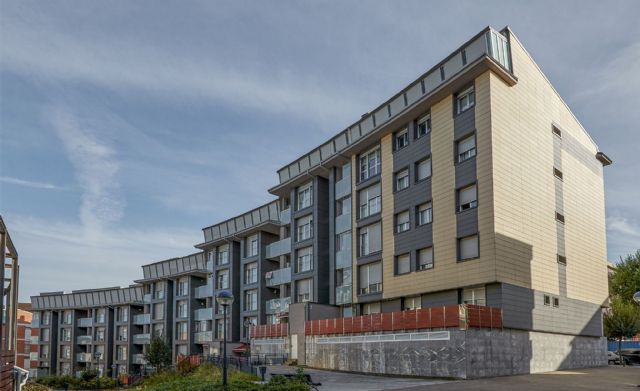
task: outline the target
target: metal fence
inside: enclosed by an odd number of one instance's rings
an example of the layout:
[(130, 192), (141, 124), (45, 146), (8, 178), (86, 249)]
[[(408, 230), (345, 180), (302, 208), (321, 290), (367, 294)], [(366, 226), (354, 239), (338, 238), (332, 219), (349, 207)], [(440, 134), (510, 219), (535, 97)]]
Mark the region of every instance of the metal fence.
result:
[[(231, 356), (226, 358), (228, 368), (254, 374), (257, 374), (257, 368), (261, 366), (276, 365), (280, 365), (284, 363), (288, 360), (288, 356), (285, 354), (254, 354), (256, 355), (240, 356)], [(212, 364), (217, 367), (222, 368), (224, 362), (222, 357), (218, 355), (193, 355), (191, 356), (184, 356), (179, 360), (189, 360), (192, 364), (199, 365), (206, 363)]]

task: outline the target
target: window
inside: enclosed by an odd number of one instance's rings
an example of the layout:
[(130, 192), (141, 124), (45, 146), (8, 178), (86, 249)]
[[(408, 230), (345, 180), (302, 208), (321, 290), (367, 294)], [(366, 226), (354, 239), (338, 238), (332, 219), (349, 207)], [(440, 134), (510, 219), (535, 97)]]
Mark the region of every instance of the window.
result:
[(557, 178), (561, 180), (563, 179), (563, 175), (562, 171), (554, 167), (553, 169), (554, 173), (554, 174)]
[(102, 328), (96, 328), (96, 335), (95, 337), (96, 341), (101, 342), (105, 340), (105, 328), (100, 327)]
[(406, 253), (408, 254), (403, 254), (396, 257), (396, 275), (398, 275), (410, 273), (411, 269), (410, 264), (410, 254)]
[(312, 215), (308, 215), (300, 218), (296, 220), (297, 234), (297, 241), (301, 241), (309, 239), (313, 236), (313, 229), (312, 225), (313, 221)]
[(47, 328), (43, 329), (41, 329), (41, 331), (40, 340), (43, 342), (49, 342), (50, 334), (50, 330)]
[(218, 249), (218, 255), (217, 264), (220, 265), (228, 264), (229, 262), (229, 256), (228, 245), (223, 245), (225, 246), (220, 246)]
[(96, 319), (97, 323), (105, 323), (106, 315), (106, 310), (103, 308), (98, 308), (96, 314)]
[(62, 329), (61, 341), (66, 342), (72, 341), (71, 340), (71, 331), (69, 328), (66, 328)]
[(188, 278), (182, 278), (178, 280), (178, 284), (177, 295), (179, 296), (184, 296), (188, 295)]
[(382, 292), (382, 262), (377, 262), (375, 263), (367, 264), (359, 267), (359, 294), (362, 295)]
[(156, 282), (154, 285), (154, 298), (157, 299), (163, 299), (164, 297), (165, 284), (164, 281), (159, 281), (161, 282)]
[(301, 249), (297, 250), (296, 266), (296, 271), (297, 273), (308, 271), (312, 269), (312, 261), (313, 247), (306, 247)]
[(188, 322), (179, 322), (177, 323), (177, 327), (176, 334), (177, 340), (183, 341), (188, 339)]
[(381, 307), (379, 302), (375, 302), (377, 303), (367, 303), (362, 305), (362, 315), (367, 315), (376, 314), (381, 312)]
[(403, 310), (411, 310), (420, 309), (421, 307), (421, 297), (419, 296), (413, 296), (415, 297), (410, 297), (404, 298), (403, 303)]
[(426, 115), (418, 120), (417, 124), (417, 128), (416, 137), (419, 138), (431, 132), (431, 120), (430, 115)]
[(218, 289), (228, 289), (229, 287), (229, 281), (228, 277), (229, 275), (229, 271), (227, 270), (221, 270), (223, 271), (218, 271), (216, 281), (216, 285)]
[(347, 197), (343, 199), (336, 201), (336, 216), (340, 216), (348, 214), (352, 213), (351, 212), (351, 197)]
[(477, 192), (476, 185), (474, 184), (469, 186), (462, 188), (458, 190), (458, 212), (461, 212), (473, 208), (477, 207)]
[(266, 315), (266, 324), (279, 324), (279, 318), (275, 315), (271, 314), (273, 315)]
[(257, 272), (257, 262), (251, 262), (253, 263), (246, 264), (244, 267), (244, 276), (245, 280), (244, 283), (246, 284), (250, 284), (257, 283), (258, 278), (257, 277), (258, 273)]
[(560, 129), (554, 125), (552, 125), (552, 130), (553, 134), (560, 138), (562, 138), (562, 133)]
[(258, 235), (254, 235), (250, 236), (245, 239), (246, 247), (246, 257), (250, 257), (258, 255)]
[(409, 172), (408, 168), (403, 170), (396, 173), (396, 191), (399, 191), (405, 189), (409, 187)]
[(471, 87), (461, 92), (457, 96), (456, 101), (457, 115), (465, 111), (474, 106), (475, 102), (475, 96), (474, 87)]
[(214, 264), (215, 262), (215, 251), (209, 251), (207, 254), (207, 259), (208, 263)]
[(464, 304), (470, 304), (482, 306), (486, 306), (486, 299), (485, 286), (478, 287), (468, 288), (463, 289), (462, 299)]
[(420, 161), (416, 163), (416, 181), (421, 181), (423, 180), (431, 177), (431, 159), (430, 157), (428, 158)]
[(395, 139), (395, 149), (398, 150), (408, 145), (409, 141), (408, 129), (404, 129), (396, 134)]
[(352, 241), (351, 231), (347, 231), (336, 236), (336, 251), (351, 251), (352, 245), (351, 241)]
[(49, 353), (49, 346), (47, 345), (44, 345), (40, 346), (40, 358), (43, 359), (48, 359)]
[(478, 241), (478, 235), (473, 235), (458, 239), (458, 255), (459, 253), (458, 259), (463, 260), (476, 258), (479, 256)]
[(64, 311), (63, 315), (62, 324), (66, 324), (68, 325), (72, 324), (72, 315), (71, 311)]
[(557, 258), (557, 262), (566, 266), (567, 262), (566, 256), (560, 255), (558, 253)]
[(374, 176), (380, 173), (381, 168), (380, 151), (379, 147), (375, 147), (374, 149), (364, 154), (360, 155), (359, 161), (360, 165), (360, 182)]
[(419, 226), (432, 223), (433, 216), (432, 215), (432, 202), (428, 202), (417, 206), (417, 222)]
[(118, 321), (121, 322), (126, 322), (128, 321), (129, 309), (128, 307), (119, 307), (117, 311), (118, 317)]
[(553, 300), (553, 307), (558, 308), (559, 306), (559, 299), (558, 297), (554, 297)]
[(380, 183), (371, 186), (364, 189), (359, 192), (359, 208), (360, 218), (364, 218), (380, 212), (381, 206), (381, 200)]
[(424, 248), (417, 251), (417, 270), (425, 270), (433, 268), (433, 247), (427, 247), (429, 248)]
[(117, 340), (120, 341), (127, 341), (128, 339), (128, 330), (127, 326), (118, 326), (117, 329)]
[(551, 299), (549, 295), (544, 295), (544, 305), (546, 306), (550, 306), (551, 302)]
[[(224, 338), (225, 330), (224, 323), (223, 319), (219, 319), (216, 321), (217, 339), (221, 340)], [(229, 325), (229, 321), (227, 319), (227, 326)]]
[(555, 212), (555, 216), (556, 220), (562, 223), (563, 224), (565, 223), (565, 219), (564, 215), (558, 212)]
[(396, 217), (396, 233), (401, 233), (409, 230), (410, 226), (410, 217), (409, 211), (404, 211), (402, 212), (397, 214)]
[(49, 325), (50, 323), (50, 312), (44, 312), (42, 315), (42, 324), (45, 325)]
[(359, 256), (365, 256), (369, 254), (381, 251), (381, 223), (376, 223), (365, 227), (362, 227), (359, 232)]
[(308, 279), (300, 280), (296, 281), (296, 302), (298, 303), (307, 302), (312, 300), (312, 279)]
[(121, 345), (120, 344), (117, 348), (117, 355), (116, 359), (122, 361), (127, 360), (127, 346)]
[(245, 291), (244, 300), (244, 310), (247, 311), (256, 311), (257, 309), (257, 290), (253, 289), (255, 290), (249, 290)]
[(164, 318), (164, 303), (157, 303), (153, 305), (153, 319), (156, 320), (163, 320)]
[(187, 318), (188, 316), (188, 304), (186, 300), (182, 300), (177, 302), (177, 317), (182, 318)]
[(153, 324), (153, 335), (156, 336), (160, 337), (164, 336), (164, 325), (163, 323)]
[(70, 359), (71, 355), (71, 347), (67, 345), (68, 346), (62, 346), (60, 358), (66, 359)]
[(475, 135), (473, 134), (458, 141), (456, 146), (457, 154), (457, 162), (461, 163), (472, 158), (472, 157), (476, 156), (476, 144)]
[(299, 210), (303, 209), (312, 205), (312, 191), (313, 187), (311, 182), (307, 184), (299, 187), (297, 191), (297, 209)]

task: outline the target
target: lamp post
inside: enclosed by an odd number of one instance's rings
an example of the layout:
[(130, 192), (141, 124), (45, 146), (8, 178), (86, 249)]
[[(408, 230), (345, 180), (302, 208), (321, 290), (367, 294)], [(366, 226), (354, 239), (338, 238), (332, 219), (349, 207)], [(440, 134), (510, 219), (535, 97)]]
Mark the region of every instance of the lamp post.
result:
[(99, 361), (100, 363), (101, 353), (97, 351), (95, 352), (94, 353), (94, 357), (96, 358), (97, 362), (96, 367), (97, 371), (96, 378), (96, 389), (100, 389), (100, 384), (99, 382), (100, 376)]
[(640, 304), (640, 291), (636, 292), (633, 296), (633, 299), (636, 303)]
[(218, 292), (216, 299), (217, 303), (223, 307), (224, 316), (223, 325), (223, 386), (225, 390), (228, 384), (227, 381), (227, 308), (233, 303), (234, 299), (233, 295), (229, 291), (223, 290)]

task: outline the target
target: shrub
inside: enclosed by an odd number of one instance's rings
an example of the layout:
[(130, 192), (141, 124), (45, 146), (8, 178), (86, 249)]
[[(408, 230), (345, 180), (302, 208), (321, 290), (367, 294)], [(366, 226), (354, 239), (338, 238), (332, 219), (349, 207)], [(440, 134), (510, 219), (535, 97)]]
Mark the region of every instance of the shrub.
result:
[(184, 359), (177, 362), (176, 366), (176, 370), (180, 375), (184, 376), (190, 374), (195, 371), (195, 369), (199, 366), (186, 359)]

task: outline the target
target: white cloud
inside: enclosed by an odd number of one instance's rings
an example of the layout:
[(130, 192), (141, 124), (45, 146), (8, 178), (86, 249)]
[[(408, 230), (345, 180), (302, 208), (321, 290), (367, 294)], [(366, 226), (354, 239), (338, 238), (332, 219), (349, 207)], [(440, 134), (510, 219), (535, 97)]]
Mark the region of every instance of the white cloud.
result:
[(125, 286), (142, 277), (141, 265), (178, 256), (182, 256), (198, 251), (191, 246), (202, 241), (201, 232), (197, 229), (185, 229), (169, 226), (161, 228), (149, 227), (142, 229), (115, 228), (104, 231), (99, 238), (85, 238), (83, 225), (9, 214), (5, 219), (20, 256), (21, 268), (21, 300), (27, 300), (29, 296), (48, 291), (94, 288), (109, 286)]
[(65, 187), (58, 186), (50, 183), (35, 181), (28, 180), (17, 178), (5, 176), (0, 176), (0, 182), (21, 186), (39, 189), (52, 190), (61, 190)]

